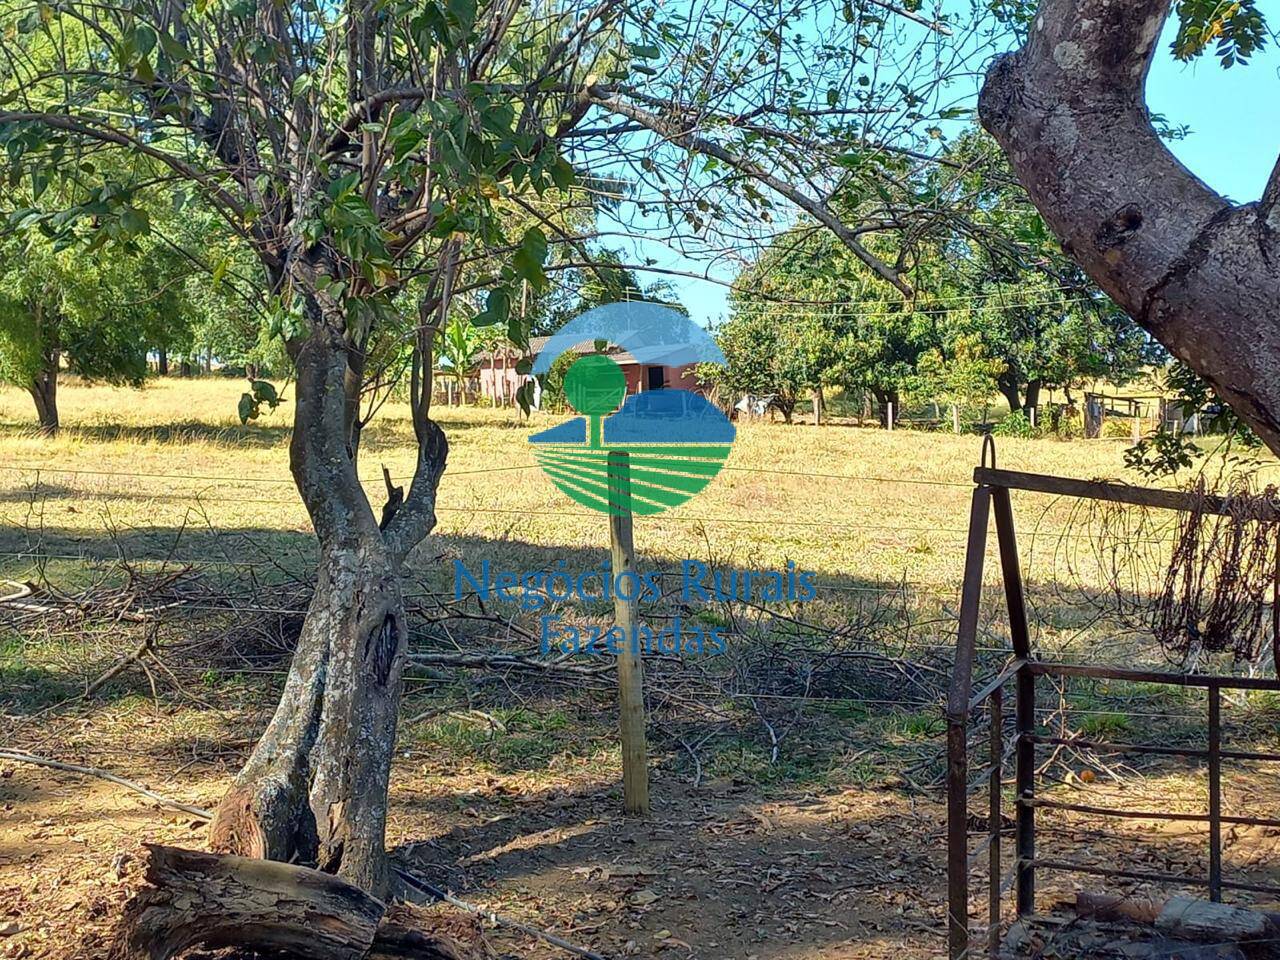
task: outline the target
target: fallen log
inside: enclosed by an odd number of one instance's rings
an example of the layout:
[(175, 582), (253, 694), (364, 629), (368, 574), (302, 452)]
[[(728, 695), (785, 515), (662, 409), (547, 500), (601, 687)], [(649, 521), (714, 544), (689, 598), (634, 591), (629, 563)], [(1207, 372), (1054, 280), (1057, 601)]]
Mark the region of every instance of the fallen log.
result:
[(192, 947), (272, 950), (311, 960), (352, 960), (411, 957), (421, 960), (464, 960), (455, 942), (414, 925), (411, 912), (401, 909), (389, 911), (384, 903), (333, 875), (289, 864), (234, 856), (212, 854), (154, 844), (144, 844), (127, 879), (135, 888), (120, 917), (108, 956), (112, 960), (167, 960)]
[(1160, 913), (1162, 905), (1157, 901), (1147, 899), (1129, 898), (1122, 895), (1077, 891), (1074, 910), (1081, 918), (1107, 920), (1124, 920), (1153, 925)]
[(1243, 907), (1177, 895), (1166, 902), (1155, 922), (1156, 927), (1165, 933), (1199, 941), (1243, 942), (1263, 939), (1273, 935), (1275, 928), (1265, 913)]
[[(460, 899), (425, 882), (411, 873), (398, 868), (396, 872), (408, 891), (426, 894), (429, 900), (443, 902), (477, 916), (483, 917), (495, 925), (514, 929), (591, 960), (605, 960), (600, 955), (570, 943), (546, 931), (508, 918)], [(157, 793), (139, 783), (98, 768), (77, 765), (11, 750), (0, 750), (0, 758), (107, 780), (148, 798), (161, 805), (189, 813), (203, 821), (212, 819), (212, 811), (200, 807), (179, 802)], [(415, 954), (397, 953), (414, 939), (408, 936), (399, 936), (393, 928), (410, 908), (393, 906), (384, 916), (375, 939), (375, 952), (369, 955), (369, 960), (377, 960), (381, 957), (416, 956), (430, 960), (431, 955), (418, 950)]]
[(1081, 891), (1076, 893), (1075, 912), (1083, 918), (1129, 921), (1154, 926), (1167, 935), (1202, 942), (1243, 942), (1274, 938), (1280, 933), (1280, 913), (1259, 910), (1184, 896), (1176, 896), (1164, 902), (1091, 892)]

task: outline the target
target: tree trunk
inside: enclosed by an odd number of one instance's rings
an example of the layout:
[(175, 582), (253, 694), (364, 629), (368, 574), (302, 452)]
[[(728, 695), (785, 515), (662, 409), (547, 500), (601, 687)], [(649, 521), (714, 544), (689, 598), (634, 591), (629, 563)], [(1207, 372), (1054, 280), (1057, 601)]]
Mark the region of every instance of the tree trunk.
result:
[(43, 369), (36, 375), (28, 389), (33, 398), (36, 408), (40, 433), (45, 436), (55, 436), (60, 426), (57, 402), (57, 386), (60, 357), (59, 351), (55, 350), (45, 355)]
[(409, 496), (381, 530), (357, 477), (348, 429), (348, 350), (342, 334), (340, 306), (323, 312), (317, 305), (310, 336), (290, 346), (297, 372), (294, 430), (290, 448), (291, 469), (319, 540), (320, 560), (315, 593), (307, 612), (280, 703), (262, 738), (218, 808), (210, 828), (210, 845), (215, 851), (313, 864), (381, 897), (390, 889), (384, 846), (387, 794), (407, 636), (399, 577), (403, 556), (434, 527), (434, 496), (448, 450), (441, 430), (428, 421), (419, 436), (419, 462)]
[(1011, 413), (1016, 413), (1022, 410), (1023, 406), (1016, 380), (1006, 374), (998, 378), (997, 383), (1000, 393), (1006, 398)]
[(167, 376), (169, 372), (169, 366), (167, 350), (162, 347), (157, 350), (157, 371), (160, 376)]
[(1039, 401), (1042, 384), (1040, 380), (1033, 379), (1028, 382), (1025, 393), (1024, 410), (1038, 409), (1039, 405)]
[(817, 386), (812, 389), (813, 417), (815, 426), (821, 426), (823, 413), (824, 401), (823, 391), (821, 386)]
[(900, 412), (898, 404), (898, 394), (896, 390), (873, 388), (871, 392), (878, 404), (878, 418), (881, 428), (890, 428), (890, 412), (896, 422), (900, 417)]
[(1276, 165), (1259, 201), (1236, 206), (1207, 187), (1171, 154), (1153, 127), (1144, 99), (1145, 80), (1171, 4), (1166, 0), (1043, 0), (1022, 48), (993, 62), (980, 97), (981, 123), (998, 139), (1019, 179), (1068, 254), (1139, 324), (1208, 382), (1274, 451), (1280, 451), (1280, 165)]

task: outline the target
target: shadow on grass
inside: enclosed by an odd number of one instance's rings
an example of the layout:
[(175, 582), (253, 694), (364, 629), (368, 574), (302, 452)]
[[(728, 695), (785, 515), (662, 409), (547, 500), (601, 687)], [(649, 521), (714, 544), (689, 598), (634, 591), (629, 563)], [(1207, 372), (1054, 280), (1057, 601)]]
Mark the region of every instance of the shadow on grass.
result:
[[(802, 609), (776, 609), (843, 638), (826, 646), (820, 632), (788, 620), (685, 601), (677, 595), (640, 607), (639, 620), (658, 624), (675, 615), (730, 632), (729, 656), (652, 660), (649, 693), (654, 743), (672, 763), (692, 772), (695, 753), (706, 777), (739, 776), (782, 789), (820, 788), (834, 782), (878, 783), (899, 766), (920, 763), (939, 743), (941, 701), (949, 674), (949, 628), (916, 634), (902, 611), (917, 602), (912, 587), (824, 573), (816, 601)], [(126, 581), (119, 556), (145, 571), (172, 570), (190, 562), (201, 592), (193, 606), (164, 613), (161, 628), (174, 648), (195, 635), (221, 638), (176, 663), (200, 696), (217, 703), (243, 697), (245, 683), (269, 703), (287, 665), (281, 649), (238, 656), (235, 646), (268, 629), (273, 636), (295, 636), (316, 550), (309, 534), (254, 527), (211, 530), (156, 527), (88, 537), (76, 529), (48, 525), (38, 531), (0, 527), (0, 576), (33, 579), (33, 554), (72, 558), (48, 561), (44, 575), (66, 590), (89, 569), (95, 582)], [(414, 665), (406, 673), (405, 717), (435, 712), (434, 718), (406, 725), (401, 733), (408, 746), (456, 756), (503, 774), (544, 772), (562, 758), (582, 761), (612, 742), (615, 695), (610, 673), (588, 680), (508, 669), (460, 670)], [(475, 575), (487, 558), (496, 570), (547, 571), (561, 563), (571, 572), (600, 568), (603, 550), (474, 537), (432, 537), (411, 557), (406, 584), (415, 652), (502, 652), (538, 657), (538, 611), (522, 612), (516, 601), (477, 602), (466, 587), (463, 603), (454, 602), (456, 558)], [(1087, 737), (1135, 742), (1193, 741), (1204, 734), (1198, 704), (1187, 704), (1185, 690), (1101, 687), (1081, 681), (1057, 691), (1044, 686), (1042, 708), (1070, 707), (1073, 732)], [(97, 662), (74, 659), (75, 675), (40, 656), (53, 633), (67, 638), (94, 623), (57, 625), (6, 613), (8, 644), (0, 649), (0, 668), (21, 671), (0, 686), (0, 700), (22, 715), (72, 697), (137, 644), (140, 627), (115, 624), (116, 643)], [(151, 695), (148, 678), (131, 668), (100, 690), (98, 699)], [(609, 603), (556, 607), (569, 622), (607, 625), (612, 619)], [(640, 554), (639, 569), (672, 569), (672, 559)], [(932, 782), (939, 770), (936, 759), (914, 775), (922, 783)], [(1238, 727), (1243, 740), (1265, 733), (1262, 721)], [(892, 652), (908, 664), (866, 658), (865, 651)], [(977, 683), (1001, 660), (993, 653), (979, 668)], [(469, 709), (496, 718), (497, 725), (464, 716)], [(579, 662), (596, 666), (600, 659), (583, 655)], [(734, 564), (721, 569), (740, 575), (746, 570)]]

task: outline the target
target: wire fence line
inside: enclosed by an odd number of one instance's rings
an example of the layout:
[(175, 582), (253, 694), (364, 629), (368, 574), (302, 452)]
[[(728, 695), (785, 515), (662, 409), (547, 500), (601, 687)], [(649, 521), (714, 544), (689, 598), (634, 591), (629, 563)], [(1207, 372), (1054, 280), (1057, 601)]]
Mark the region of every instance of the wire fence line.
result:
[[(686, 514), (677, 512), (664, 515), (660, 522), (715, 524), (755, 527), (785, 527), (801, 529), (858, 531), (885, 533), (940, 534), (961, 537), (969, 533), (966, 527), (936, 524), (878, 523), (844, 519), (811, 520), (782, 517), (753, 517)], [(45, 475), (94, 476), (133, 479), (189, 481), (236, 484), (293, 484), (292, 478), (236, 477), (195, 474), (177, 474), (22, 466), (0, 464), (0, 471), (35, 473), (37, 478), (30, 488), (32, 500), (36, 500)], [(303, 507), (300, 499), (209, 495), (200, 492), (180, 493), (84, 486), (59, 488), (106, 500), (115, 498), (173, 503), (261, 505)], [(769, 476), (792, 476), (834, 481), (879, 484), (902, 484), (972, 490), (973, 483), (919, 478), (901, 478), (870, 475), (838, 474), (731, 466), (724, 469)], [(496, 507), (479, 504), (459, 505), (437, 504), (436, 512), (521, 517), (547, 517), (584, 520), (598, 519), (598, 514), (581, 511)], [(1031, 529), (1024, 535), (1030, 547), (1037, 541), (1052, 540), (1092, 541), (1091, 535), (1037, 530)], [(533, 463), (455, 472), (452, 476), (475, 475), (498, 471), (524, 470), (539, 466)], [(1164, 539), (1148, 538), (1140, 542), (1154, 544), (1168, 542)], [(362, 480), (368, 485), (383, 484), (383, 478)]]
[[(237, 484), (259, 483), (293, 485), (295, 481), (291, 478), (248, 476), (235, 477), (215, 475), (118, 471), (7, 464), (0, 464), (0, 471), (61, 475), (81, 475), (132, 478), (162, 479), (216, 483), (221, 482)], [(953, 481), (919, 478), (827, 473), (725, 465), (722, 470), (770, 475), (876, 483), (918, 485), (972, 489), (972, 482)], [(530, 469), (540, 466), (536, 463), (528, 463), (463, 470), (447, 470), (445, 476), (451, 477)], [(362, 484), (382, 484), (385, 478), (380, 476), (360, 478)], [(413, 476), (392, 476), (393, 482), (411, 481)]]
[[(146, 557), (100, 556), (82, 553), (49, 553), (38, 550), (0, 551), (0, 558), (24, 561), (33, 566), (50, 562), (73, 562), (106, 565), (169, 565), (177, 567), (204, 568), (262, 568), (282, 570), (286, 565), (279, 561), (265, 560), (223, 560), (174, 556)], [(879, 585), (848, 585), (819, 581), (814, 584), (820, 590), (854, 593), (895, 593), (908, 591), (949, 596), (956, 591), (920, 581), (897, 580)], [(675, 570), (662, 570), (663, 575), (676, 576)]]

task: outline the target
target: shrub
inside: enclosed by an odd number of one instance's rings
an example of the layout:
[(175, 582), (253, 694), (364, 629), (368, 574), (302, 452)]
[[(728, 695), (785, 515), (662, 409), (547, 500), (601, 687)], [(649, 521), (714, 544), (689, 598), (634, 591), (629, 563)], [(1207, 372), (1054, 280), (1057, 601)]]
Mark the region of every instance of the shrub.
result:
[(1026, 439), (1036, 438), (1042, 435), (1042, 431), (1040, 427), (1032, 425), (1026, 414), (1020, 411), (1010, 413), (994, 425), (991, 432), (998, 437), (1008, 437)]

